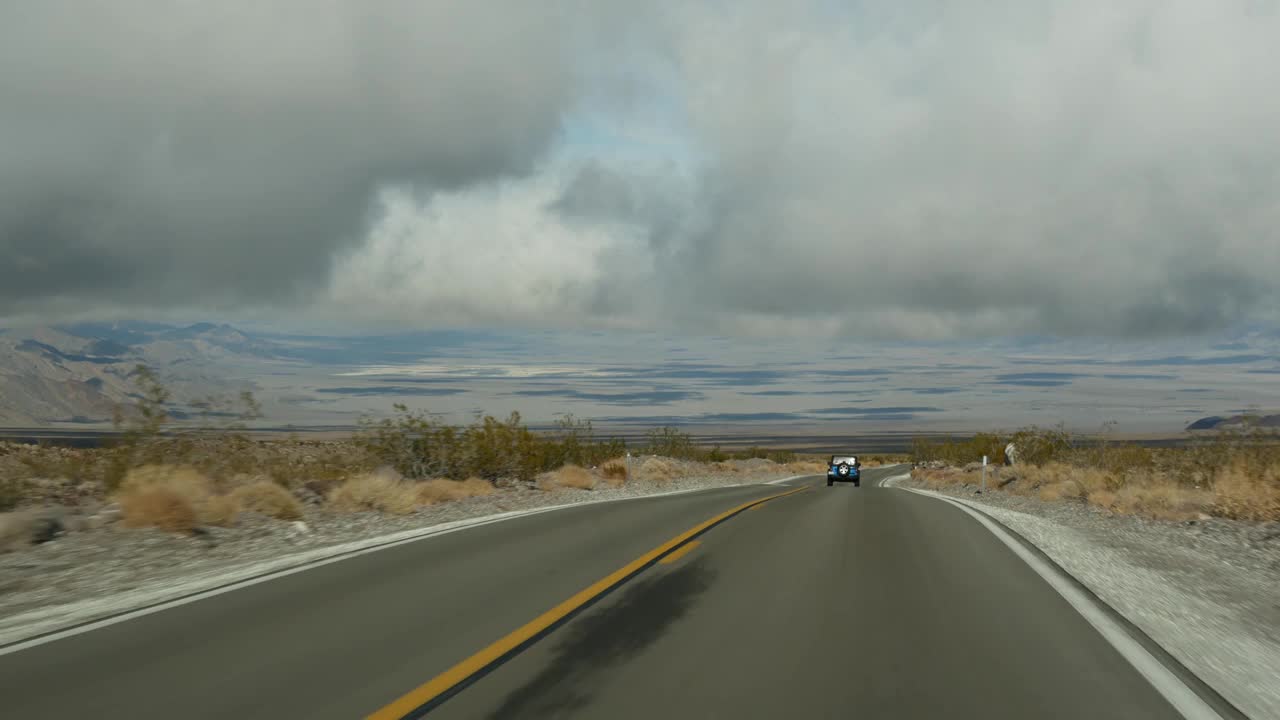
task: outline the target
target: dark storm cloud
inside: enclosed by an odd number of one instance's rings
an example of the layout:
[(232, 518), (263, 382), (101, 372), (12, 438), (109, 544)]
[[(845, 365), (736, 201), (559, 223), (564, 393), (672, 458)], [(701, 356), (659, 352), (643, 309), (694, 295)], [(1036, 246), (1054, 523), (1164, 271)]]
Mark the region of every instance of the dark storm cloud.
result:
[[(113, 305), (140, 308), (288, 305), (346, 324), (654, 328), (729, 336), (942, 339), (988, 336), (1147, 336), (1197, 334), (1246, 321), (1279, 323), (1280, 145), (1270, 140), (1279, 124), (1280, 5), (1260, 3), (1023, 2), (976, 5), (958, 13), (932, 0), (874, 4), (743, 2), (365, 2), (360, 0), (181, 3), (14, 0), (0, 7), (0, 316)], [(518, 265), (495, 283), (495, 266)], [(730, 382), (774, 382), (765, 375)]]
[(387, 184), (409, 183), (440, 190), (527, 171), (557, 131), (573, 80), (563, 51), (573, 26), (560, 3), (367, 2), (351, 0), (320, 4), (296, 0), (221, 3), (73, 2), (62, 0), (19, 0), (0, 7), (0, 316), (42, 306), (51, 300), (139, 305), (238, 304), (294, 299), (323, 282), (335, 251), (361, 243), (374, 193)]

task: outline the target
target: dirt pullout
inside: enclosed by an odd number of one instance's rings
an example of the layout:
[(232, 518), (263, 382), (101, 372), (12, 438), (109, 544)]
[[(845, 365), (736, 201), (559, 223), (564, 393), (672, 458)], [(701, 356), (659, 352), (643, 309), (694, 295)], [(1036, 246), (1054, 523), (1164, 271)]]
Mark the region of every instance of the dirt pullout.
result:
[[(1280, 522), (1256, 523), (1210, 518), (1174, 522), (1113, 513), (1081, 501), (1047, 500), (998, 492), (977, 494), (971, 486), (945, 486), (931, 491), (972, 503), (1029, 540), (1247, 714), (1255, 718), (1280, 718), (1280, 604), (1276, 601), (1280, 580)], [(926, 488), (921, 481), (902, 477), (894, 482), (899, 487)]]

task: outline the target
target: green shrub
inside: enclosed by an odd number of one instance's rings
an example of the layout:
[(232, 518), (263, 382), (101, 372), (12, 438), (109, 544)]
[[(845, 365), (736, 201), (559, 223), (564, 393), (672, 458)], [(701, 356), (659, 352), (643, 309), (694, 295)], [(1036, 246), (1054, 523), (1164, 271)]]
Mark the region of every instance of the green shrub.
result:
[(507, 479), (532, 480), (540, 473), (568, 465), (594, 466), (626, 452), (625, 443), (618, 439), (597, 440), (590, 422), (580, 422), (568, 415), (549, 433), (535, 433), (524, 425), (518, 412), (503, 420), (485, 414), (467, 426), (447, 425), (424, 411), (411, 411), (404, 404), (396, 404), (396, 417), (375, 421), (364, 419), (357, 443), (381, 462), (393, 467), (405, 478), (420, 479), (439, 477), (477, 477), (492, 481)]
[(27, 489), (27, 480), (20, 478), (0, 476), (0, 512), (5, 512), (11, 510), (17, 506), (24, 497)]

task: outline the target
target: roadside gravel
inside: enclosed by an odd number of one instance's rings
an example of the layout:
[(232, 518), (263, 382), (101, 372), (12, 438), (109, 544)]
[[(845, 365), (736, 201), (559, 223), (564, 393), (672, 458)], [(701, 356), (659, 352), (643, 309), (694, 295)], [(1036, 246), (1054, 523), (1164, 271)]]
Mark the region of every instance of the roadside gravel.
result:
[[(970, 488), (946, 488), (935, 492), (974, 504), (1025, 537), (1253, 719), (1280, 718), (1280, 574), (1280, 523), (1248, 523), (1217, 519), (1180, 522), (1155, 521), (1131, 516), (1118, 516), (1080, 502), (1049, 501), (997, 492), (977, 494)], [(930, 490), (922, 484), (903, 477), (895, 485)]]
[(537, 490), (531, 483), (505, 488), (495, 494), (425, 507), (412, 514), (399, 516), (374, 513), (333, 513), (309, 507), (302, 522), (290, 523), (244, 513), (234, 528), (209, 527), (194, 535), (179, 535), (152, 529), (127, 529), (112, 525), (70, 533), (52, 541), (0, 555), (0, 646), (28, 637), (275, 570), (291, 567), (383, 541), (416, 535), (431, 528), (502, 513), (583, 502), (638, 497), (662, 493), (762, 482), (787, 476), (777, 473), (676, 478), (659, 482), (638, 481), (619, 488)]

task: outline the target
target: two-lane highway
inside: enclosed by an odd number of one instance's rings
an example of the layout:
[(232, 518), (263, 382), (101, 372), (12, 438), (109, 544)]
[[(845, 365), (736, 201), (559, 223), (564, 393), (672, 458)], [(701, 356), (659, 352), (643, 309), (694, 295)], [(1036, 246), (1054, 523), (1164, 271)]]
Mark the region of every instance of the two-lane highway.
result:
[(29, 718), (299, 717), (308, 718), (402, 717), (426, 712), (431, 718), (783, 718), (1169, 718), (1181, 716), (1143, 676), (1043, 579), (970, 515), (942, 501), (876, 486), (894, 469), (866, 470), (862, 489), (809, 479), (786, 486), (752, 486), (578, 507), (487, 525), (350, 559), (0, 657), (0, 691), (6, 716)]

